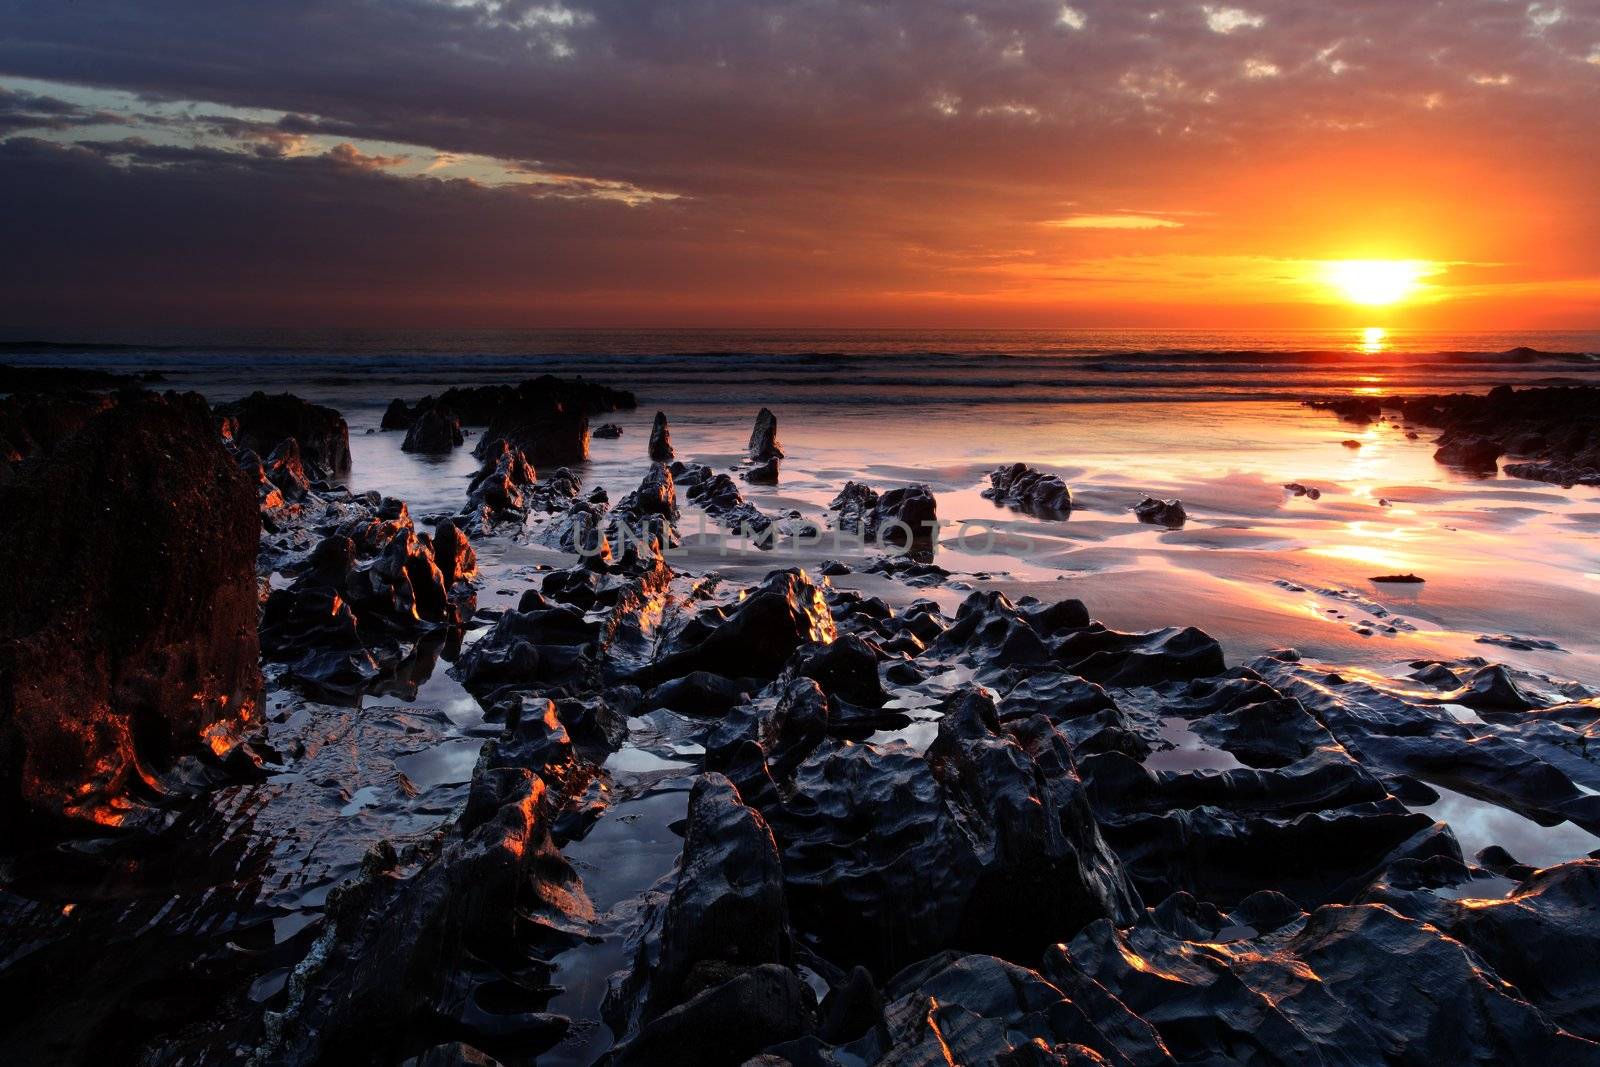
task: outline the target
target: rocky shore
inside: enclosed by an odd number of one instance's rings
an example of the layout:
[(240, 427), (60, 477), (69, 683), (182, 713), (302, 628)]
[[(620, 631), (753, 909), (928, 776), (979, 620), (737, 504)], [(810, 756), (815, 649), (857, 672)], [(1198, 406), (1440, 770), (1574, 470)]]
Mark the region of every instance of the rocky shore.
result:
[[(630, 395), (581, 383), (539, 380), (393, 404), (383, 424), (443, 446), (457, 424), (482, 427), (459, 515), (416, 520), (405, 501), (345, 488), (349, 430), (340, 414), (289, 396), (256, 395), (213, 412), (197, 397), (132, 392), (0, 399), (0, 430), (15, 455), (0, 472), (5, 543), (0, 759), (10, 813), (58, 837), (75, 822), (129, 823), (117, 848), (10, 856), (1, 901), (0, 994), (27, 1011), (0, 1029), (7, 1059), (179, 1061), (847, 1065), (867, 1064), (1600, 1063), (1600, 857), (1535, 869), (1503, 847), (1464, 849), (1454, 829), (1417, 809), (1458, 793), (1544, 826), (1600, 827), (1592, 748), (1600, 695), (1579, 684), (1482, 659), (1415, 661), (1398, 679), (1344, 671), (1286, 648), (1241, 664), (1192, 625), (1129, 633), (1097, 623), (1090, 604), (960, 589), (930, 555), (940, 507), (931, 484), (846, 483), (831, 502), (832, 522), (871, 548), (862, 563), (894, 597), (844, 587), (851, 565), (775, 566), (748, 583), (668, 558), (686, 505), (731, 530), (772, 523), (726, 473), (692, 459), (658, 414), (641, 483), (614, 504), (565, 462), (588, 446), (587, 415), (634, 405)], [(373, 840), (282, 931), (253, 904), (217, 914), (212, 899), (288, 874), (338, 836), (300, 847), (288, 829), (222, 889), (170, 858), (148, 875), (162, 910), (194, 913), (156, 950), (134, 931), (166, 929), (125, 900), (128, 856), (213, 854), (233, 846), (199, 810), (263, 821), (313, 787), (341, 748), (357, 764), (403, 752), (441, 727), (360, 702), (404, 686), (438, 657), (470, 705), (471, 779), (419, 829)], [(1075, 506), (1067, 481), (1020, 462), (993, 471), (986, 494), (999, 507), (1061, 521)], [(531, 570), (496, 572), (515, 605), (480, 609), (484, 560), (514, 535), (562, 555)], [(762, 408), (744, 462), (754, 470), (797, 455)], [(1434, 404), (1405, 414), (1416, 423), (1480, 433), (1469, 404)], [(1483, 399), (1526, 433), (1554, 398)], [(1589, 463), (1578, 432), (1545, 428), (1547, 462)], [(206, 770), (184, 777), (193, 798), (151, 795), (152, 783), (187, 759)], [(1137, 518), (1177, 532), (1184, 505), (1148, 497)], [(336, 708), (349, 720), (364, 742), (334, 741)], [(135, 801), (163, 817), (106, 819)], [(62, 978), (103, 956), (95, 980)], [(262, 687), (280, 714), (263, 726)]]
[(1313, 407), (1331, 411), (1344, 420), (1359, 423), (1376, 422), (1392, 411), (1404, 424), (1441, 430), (1435, 457), (1440, 463), (1475, 472), (1492, 473), (1500, 469), (1502, 456), (1512, 460), (1502, 467), (1507, 475), (1566, 486), (1600, 484), (1600, 387), (1515, 388), (1500, 385), (1485, 394), (1452, 394), (1307, 402)]

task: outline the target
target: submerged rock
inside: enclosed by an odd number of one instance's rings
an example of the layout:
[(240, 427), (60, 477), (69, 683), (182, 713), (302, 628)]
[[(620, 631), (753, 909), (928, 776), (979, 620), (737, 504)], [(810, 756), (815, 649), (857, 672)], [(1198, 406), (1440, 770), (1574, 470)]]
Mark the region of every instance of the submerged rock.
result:
[(622, 427), (615, 423), (603, 423), (593, 429), (591, 436), (596, 439), (618, 439), (622, 437), (624, 432)]
[(257, 639), (255, 559), (259, 526), (256, 489), (217, 440), (211, 411), (197, 395), (124, 393), (76, 429), (31, 455), (0, 488), (0, 536), (8, 547), (0, 556), (0, 761), (0, 817), (19, 827), (61, 824), (118, 825), (139, 808), (129, 790), (148, 796), (162, 787), (154, 777), (187, 755), (221, 753), (256, 719), (261, 680)]

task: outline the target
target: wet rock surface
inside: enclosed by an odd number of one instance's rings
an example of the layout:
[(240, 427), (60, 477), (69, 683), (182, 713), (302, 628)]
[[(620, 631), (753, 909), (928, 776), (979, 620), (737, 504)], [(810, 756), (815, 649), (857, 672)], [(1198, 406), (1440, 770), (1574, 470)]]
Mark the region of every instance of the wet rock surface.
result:
[(1168, 527), (1173, 529), (1180, 528), (1187, 522), (1186, 510), (1180, 500), (1165, 500), (1147, 497), (1134, 506), (1134, 513), (1140, 522)]
[(34, 451), (0, 487), (0, 531), (7, 546), (0, 563), (0, 812), (19, 837), (33, 824), (117, 825), (154, 816), (150, 805), (183, 782), (161, 780), (182, 759), (223, 754), (255, 720), (261, 680), (255, 631), (256, 491), (215, 437), (210, 409), (199, 396), (124, 392), (70, 433)]
[[(1600, 831), (1592, 744), (1600, 693), (1488, 660), (1417, 661), (1393, 675), (1343, 673), (1288, 650), (1230, 666), (1218, 642), (1193, 626), (1129, 633), (1098, 624), (1083, 601), (968, 593), (938, 564), (896, 555), (818, 569), (675, 570), (679, 495), (726, 525), (759, 516), (730, 477), (702, 464), (656, 461), (615, 505), (503, 440), (488, 448), (462, 517), (420, 529), (402, 501), (329, 486), (282, 442), (221, 457), (240, 492), (263, 592), (260, 635), (274, 707), (253, 784), (213, 790), (174, 821), (164, 864), (124, 864), (126, 854), (26, 857), (1, 895), (0, 992), (45, 1025), (0, 1026), (0, 1049), (14, 1059), (191, 1061), (609, 1063), (1596, 1063), (1597, 860), (1524, 864), (1514, 846), (1441, 821), (1441, 804), (1472, 804), (1543, 827)], [(928, 485), (879, 493), (851, 482), (833, 503), (838, 527), (883, 542), (892, 522), (936, 518)], [(1056, 487), (1032, 467), (996, 470), (995, 502), (1044, 514)], [(496, 555), (522, 540), (567, 553), (512, 573)], [(487, 567), (509, 597), (475, 615), (476, 582)], [(449, 715), (403, 702), (429, 685), (453, 693)], [(114, 869), (126, 899), (97, 899)]]
[(419, 415), (411, 422), (402, 446), (403, 451), (423, 453), (438, 453), (447, 452), (463, 443), (464, 439), (459, 418), (447, 406), (437, 405)]
[(990, 487), (981, 494), (999, 504), (1044, 517), (1063, 517), (1070, 514), (1072, 507), (1070, 490), (1061, 478), (1030, 467), (1022, 462), (998, 468), (989, 475)]
[(648, 444), (648, 457), (655, 462), (670, 463), (675, 457), (666, 416), (664, 412), (658, 411), (654, 417)]
[(1491, 472), (1502, 455), (1513, 459), (1503, 469), (1510, 476), (1565, 485), (1600, 485), (1600, 389), (1591, 386), (1514, 388), (1501, 385), (1484, 394), (1444, 394), (1378, 399), (1358, 398), (1311, 405), (1341, 412), (1357, 404), (1368, 416), (1365, 421), (1376, 421), (1381, 414), (1367, 410), (1376, 405), (1395, 411), (1405, 423), (1442, 430), (1435, 458), (1442, 463), (1471, 471)]
[(778, 440), (777, 433), (777, 417), (767, 408), (763, 407), (757, 414), (747, 448), (748, 459), (757, 463), (782, 459), (785, 454)]
[(850, 481), (829, 503), (838, 530), (860, 537), (866, 542), (905, 546), (927, 546), (938, 533), (937, 502), (931, 487), (924, 483), (889, 490), (881, 494), (864, 483)]
[(351, 464), (348, 426), (342, 416), (332, 408), (314, 404), (288, 393), (273, 395), (257, 392), (237, 401), (219, 405), (214, 409), (222, 424), (223, 437), (238, 448), (251, 450), (261, 455), (268, 455), (285, 439), (295, 439), (304, 460), (331, 475), (349, 471)]

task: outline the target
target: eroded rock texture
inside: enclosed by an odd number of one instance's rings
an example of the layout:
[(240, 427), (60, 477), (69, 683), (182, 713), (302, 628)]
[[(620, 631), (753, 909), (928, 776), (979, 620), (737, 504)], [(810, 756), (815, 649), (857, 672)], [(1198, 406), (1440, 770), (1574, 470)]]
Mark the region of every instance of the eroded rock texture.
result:
[(70, 419), (54, 421), (59, 434), (38, 434), (34, 451), (0, 487), (0, 591), (0, 805), (8, 822), (122, 824), (162, 788), (152, 777), (194, 753), (222, 753), (254, 717), (261, 683), (256, 627), (255, 558), (259, 525), (255, 490), (216, 438), (211, 411), (197, 395), (127, 393), (109, 399), (89, 418), (75, 405)]

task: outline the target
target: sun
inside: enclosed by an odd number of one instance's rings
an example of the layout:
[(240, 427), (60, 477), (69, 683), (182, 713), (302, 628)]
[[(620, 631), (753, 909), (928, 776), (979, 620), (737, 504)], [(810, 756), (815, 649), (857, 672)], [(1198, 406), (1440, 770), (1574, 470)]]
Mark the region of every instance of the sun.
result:
[(1415, 292), (1428, 272), (1427, 263), (1415, 260), (1339, 260), (1325, 264), (1325, 280), (1353, 303), (1368, 306), (1381, 306), (1397, 303)]

